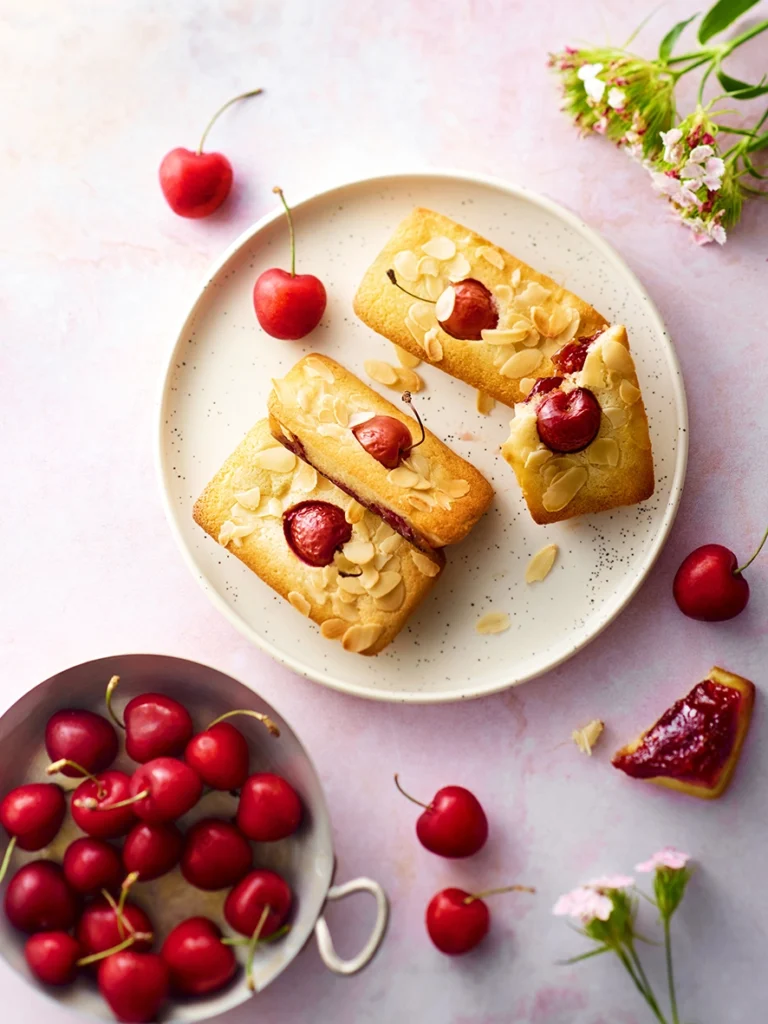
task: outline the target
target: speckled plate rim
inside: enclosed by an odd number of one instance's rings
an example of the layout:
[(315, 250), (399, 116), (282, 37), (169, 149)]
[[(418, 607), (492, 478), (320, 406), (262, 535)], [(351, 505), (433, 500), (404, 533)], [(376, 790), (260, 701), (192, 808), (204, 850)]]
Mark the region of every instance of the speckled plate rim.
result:
[(202, 573), (177, 526), (169, 485), (170, 470), (165, 445), (165, 422), (176, 355), (207, 287), (233, 256), (265, 228), (283, 215), (281, 208), (269, 213), (238, 236), (207, 271), (195, 293), (173, 342), (162, 378), (159, 398), (155, 454), (164, 510), (172, 533), (184, 560), (212, 603), (241, 634), (281, 664), (302, 676), (341, 692), (366, 699), (391, 703), (440, 704), (488, 696), (540, 677), (570, 659), (604, 631), (633, 599), (661, 552), (677, 515), (685, 479), (688, 454), (688, 412), (681, 365), (658, 309), (640, 281), (617, 251), (596, 231), (569, 210), (553, 200), (521, 186), (511, 184), (497, 177), (462, 170), (420, 168), (413, 170), (399, 170), (350, 180), (308, 195), (291, 205), (294, 211), (321, 198), (328, 198), (360, 185), (385, 185), (438, 178), (491, 188), (537, 206), (562, 221), (581, 235), (624, 275), (629, 285), (636, 289), (646, 302), (651, 322), (663, 342), (671, 372), (678, 431), (676, 461), (667, 506), (652, 545), (637, 571), (636, 578), (618, 602), (606, 602), (604, 616), (592, 622), (582, 639), (567, 651), (527, 674), (477, 687), (468, 680), (464, 691), (400, 691), (378, 690), (341, 681), (331, 673), (309, 669), (250, 627), (223, 599)]

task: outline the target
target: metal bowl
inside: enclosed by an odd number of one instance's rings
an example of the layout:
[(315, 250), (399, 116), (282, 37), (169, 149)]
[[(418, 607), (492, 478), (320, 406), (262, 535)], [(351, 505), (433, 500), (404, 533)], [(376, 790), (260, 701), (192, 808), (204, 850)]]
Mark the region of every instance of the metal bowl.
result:
[[(353, 974), (371, 960), (383, 938), (388, 914), (386, 896), (378, 884), (364, 877), (333, 887), (334, 861), (330, 820), (322, 788), (312, 762), (294, 732), (276, 710), (240, 682), (206, 665), (171, 657), (135, 654), (97, 660), (67, 669), (36, 686), (0, 717), (0, 795), (25, 782), (50, 780), (44, 775), (48, 760), (44, 745), (45, 723), (54, 712), (65, 707), (85, 708), (105, 714), (104, 691), (111, 675), (121, 676), (113, 704), (119, 715), (130, 698), (147, 691), (163, 692), (186, 705), (198, 730), (206, 727), (214, 718), (237, 707), (265, 713), (279, 725), (281, 736), (274, 739), (258, 722), (244, 715), (235, 723), (249, 741), (252, 771), (273, 771), (289, 780), (301, 797), (305, 814), (297, 834), (277, 843), (255, 844), (255, 865), (277, 870), (291, 886), (295, 899), (290, 932), (278, 942), (258, 947), (254, 972), (257, 990), (262, 990), (287, 967), (314, 933), (321, 956), (328, 969), (340, 974)], [(155, 926), (155, 950), (159, 949), (167, 933), (183, 919), (200, 913), (213, 919), (228, 933), (222, 912), (226, 891), (206, 893), (188, 886), (177, 869), (156, 881), (135, 885), (130, 897), (148, 912)], [(345, 961), (336, 955), (323, 911), (326, 902), (359, 891), (371, 892), (377, 901), (377, 919), (368, 941), (356, 957)], [(23, 954), (26, 938), (0, 913), (0, 951), (8, 963), (40, 991), (72, 1009), (111, 1021), (113, 1016), (86, 971), (71, 988), (55, 989), (39, 985), (29, 972)], [(161, 1019), (168, 1021), (199, 1021), (222, 1013), (251, 998), (241, 971), (231, 985), (212, 996), (168, 1002)], [(23, 864), (41, 857), (60, 861), (67, 844), (82, 834), (69, 817), (51, 847), (35, 852), (14, 851), (7, 879)], [(233, 817), (237, 802), (230, 794), (206, 791), (198, 805), (178, 822), (182, 830), (203, 816)], [(130, 773), (136, 767), (122, 750), (114, 766)], [(79, 781), (59, 775), (55, 780), (67, 790), (75, 789)]]

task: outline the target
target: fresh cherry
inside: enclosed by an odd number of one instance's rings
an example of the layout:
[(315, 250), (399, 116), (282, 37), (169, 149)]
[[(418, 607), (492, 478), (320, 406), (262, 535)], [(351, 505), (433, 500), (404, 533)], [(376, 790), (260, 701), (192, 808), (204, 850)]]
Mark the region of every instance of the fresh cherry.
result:
[(535, 892), (531, 888), (523, 886), (510, 886), (473, 895), (459, 888), (447, 888), (437, 893), (429, 903), (426, 913), (426, 927), (431, 940), (440, 951), (448, 955), (458, 955), (468, 952), (479, 944), (488, 932), (490, 924), (490, 913), (482, 898), (493, 894), (514, 891)]
[(241, 732), (224, 719), (243, 714), (262, 722), (271, 735), (279, 737), (279, 729), (268, 716), (248, 709), (238, 709), (226, 713), (215, 720), (207, 729), (193, 737), (186, 746), (185, 760), (197, 773), (205, 785), (217, 790), (228, 791), (240, 789), (248, 774), (250, 754), (247, 742)]
[(696, 549), (685, 558), (675, 576), (673, 584), (673, 595), (681, 611), (689, 617), (704, 621), (722, 621), (733, 618), (742, 612), (748, 603), (750, 591), (747, 581), (742, 574), (760, 552), (768, 536), (767, 530), (757, 550), (742, 566), (738, 566), (737, 556), (729, 549), (719, 544), (707, 544)]
[(29, 933), (54, 930), (68, 930), (74, 925), (78, 910), (78, 899), (69, 886), (59, 865), (49, 861), (40, 860), (26, 864), (17, 871), (8, 884), (5, 895), (5, 912), (13, 926)]
[(287, 510), (283, 516), (284, 535), (288, 544), (295, 554), (305, 563), (315, 567), (322, 567), (331, 563), (337, 550), (343, 546), (352, 537), (352, 526), (346, 521), (344, 509), (334, 504), (318, 500), (301, 501)]
[(132, 934), (136, 936), (133, 947), (137, 951), (148, 951), (152, 945), (152, 924), (146, 913), (134, 903), (126, 900), (122, 895), (120, 903), (101, 897), (90, 903), (83, 911), (75, 931), (76, 937), (83, 951), (90, 956), (110, 949), (124, 941), (127, 936)]
[(570, 453), (583, 450), (592, 442), (599, 432), (601, 417), (601, 407), (592, 392), (584, 388), (576, 388), (568, 392), (552, 391), (542, 400), (537, 409), (537, 429), (541, 441), (554, 452)]
[(161, 877), (170, 871), (178, 864), (184, 844), (183, 836), (176, 826), (170, 823), (151, 824), (142, 821), (131, 830), (125, 840), (122, 851), (122, 862), (126, 871), (137, 874), (140, 881), (145, 882)]
[(253, 852), (247, 840), (237, 828), (228, 822), (212, 818), (200, 820), (188, 830), (181, 859), (181, 872), (187, 882), (200, 889), (210, 891), (228, 888), (240, 881), (252, 867)]
[(265, 869), (257, 869), (246, 875), (228, 894), (224, 906), (224, 916), (227, 922), (235, 931), (250, 938), (257, 927), (265, 908), (270, 908), (260, 931), (263, 938), (270, 936), (281, 927), (289, 915), (292, 904), (292, 894), (290, 888), (283, 878), (275, 872)]
[(194, 730), (191, 717), (185, 707), (174, 699), (160, 693), (145, 693), (130, 700), (124, 709), (124, 723), (120, 721), (114, 713), (111, 704), (112, 697), (119, 681), (119, 677), (113, 677), (108, 686), (106, 697), (107, 707), (114, 720), (126, 733), (126, 752), (131, 759), (142, 764), (160, 757), (181, 755)]
[[(475, 279), (469, 278), (457, 283), (449, 285), (434, 304), (436, 319), (444, 331), (452, 337), (462, 340), (482, 340), (482, 331), (495, 329), (498, 324), (498, 311), (492, 295), (485, 285)], [(426, 302), (432, 301), (409, 291), (399, 284), (394, 271), (390, 269), (386, 272), (391, 282), (402, 291), (413, 298)]]
[(482, 807), (476, 797), (468, 790), (459, 786), (450, 786), (439, 789), (429, 806), (416, 800), (401, 787), (398, 776), (395, 774), (395, 783), (399, 791), (410, 800), (425, 809), (416, 822), (417, 838), (427, 850), (442, 856), (452, 858), (468, 857), (478, 852), (485, 844), (488, 834), (488, 822)]
[(552, 361), (556, 368), (563, 374), (570, 374), (578, 372), (583, 368), (590, 345), (600, 336), (602, 330), (591, 335), (567, 344), (552, 356)]
[[(16, 846), (24, 850), (35, 851), (47, 846), (58, 833), (66, 813), (66, 802), (63, 791), (56, 784), (30, 783), (18, 787), (7, 794), (0, 803), (0, 823), (12, 838), (7, 850), (11, 850)], [(0, 881), (4, 875), (6, 862), (0, 870)], [(7, 852), (6, 861), (11, 856)]]
[(545, 394), (557, 389), (562, 383), (564, 378), (560, 376), (539, 378), (534, 385), (528, 395), (526, 400), (529, 401), (538, 395)]
[[(126, 773), (114, 770), (108, 770), (83, 781), (74, 792), (71, 802), (71, 815), (78, 827), (88, 835), (101, 839), (114, 838), (125, 835), (135, 823), (136, 817), (133, 806), (125, 801), (130, 800), (131, 792), (131, 779)], [(57, 765), (51, 765), (48, 769), (49, 773)]]
[(285, 779), (271, 773), (260, 773), (249, 776), (242, 788), (236, 818), (237, 825), (241, 832), (250, 839), (260, 842), (276, 841), (287, 837), (294, 833), (300, 824), (302, 813), (301, 802), (295, 790)]
[(119, 1021), (130, 1022), (134, 1024), (147, 1024), (157, 1019), (158, 1012), (168, 996), (169, 984), (169, 972), (164, 960), (157, 954), (141, 953), (131, 949), (111, 955), (100, 964), (98, 972), (98, 986), (102, 995)]
[[(75, 709), (64, 709), (54, 714), (47, 723), (45, 733), (45, 745), (50, 761), (69, 760), (83, 767), (86, 772), (95, 773), (108, 769), (118, 754), (118, 736), (111, 723), (103, 717), (89, 710)], [(69, 765), (62, 768), (62, 774), (71, 777), (77, 777), (83, 773)]]
[(208, 216), (221, 206), (229, 194), (233, 178), (232, 165), (222, 153), (202, 153), (206, 138), (213, 125), (223, 111), (236, 102), (259, 94), (263, 90), (257, 89), (232, 98), (219, 109), (208, 124), (196, 152), (180, 147), (171, 150), (162, 160), (159, 171), (161, 189), (171, 209), (180, 216), (196, 219)]
[(66, 880), (75, 891), (85, 896), (92, 896), (104, 889), (111, 892), (119, 889), (124, 873), (119, 853), (113, 846), (101, 839), (82, 837), (72, 842), (66, 849), (62, 862), (62, 867)]
[(68, 985), (75, 980), (78, 970), (77, 960), (82, 956), (80, 944), (75, 939), (64, 931), (45, 931), (34, 934), (27, 940), (24, 951), (25, 958), (30, 969), (37, 979), (47, 985), (58, 986)]
[(410, 406), (416, 416), (421, 432), (420, 440), (414, 443), (410, 430), (406, 424), (392, 416), (384, 415), (376, 415), (352, 428), (352, 433), (364, 449), (377, 461), (387, 469), (394, 469), (399, 465), (403, 458), (408, 457), (413, 449), (425, 441), (425, 430), (419, 414), (411, 404), (411, 393), (406, 391), (403, 395), (403, 401)]
[(253, 291), (253, 303), (258, 322), (266, 333), (281, 340), (298, 340), (309, 334), (320, 322), (326, 307), (326, 291), (321, 281), (312, 274), (295, 275), (295, 237), (291, 211), (280, 188), (276, 187), (272, 190), (279, 195), (287, 215), (290, 235), (291, 265), (290, 273), (278, 268), (271, 268), (261, 273), (255, 283)]
[(214, 922), (204, 917), (193, 917), (179, 923), (168, 935), (161, 950), (161, 955), (169, 970), (171, 987), (177, 994), (185, 996), (200, 996), (209, 994), (222, 988), (232, 979), (237, 969), (237, 962), (231, 947), (223, 943), (221, 930)]
[(141, 766), (134, 774), (130, 785), (133, 810), (137, 816), (148, 823), (155, 824), (172, 821), (187, 813), (198, 801), (202, 793), (203, 785), (199, 777), (189, 765), (179, 759), (171, 757), (158, 757)]

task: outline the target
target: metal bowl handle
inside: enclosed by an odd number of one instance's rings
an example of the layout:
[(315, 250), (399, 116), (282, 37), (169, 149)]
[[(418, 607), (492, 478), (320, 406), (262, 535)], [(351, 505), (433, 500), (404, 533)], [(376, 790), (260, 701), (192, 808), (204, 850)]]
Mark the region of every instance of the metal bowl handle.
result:
[(326, 967), (335, 973), (342, 975), (352, 975), (368, 964), (375, 954), (383, 938), (388, 920), (388, 901), (383, 889), (378, 883), (370, 879), (362, 877), (340, 885), (332, 886), (327, 893), (327, 900), (338, 900), (358, 892), (370, 892), (376, 900), (376, 920), (371, 934), (367, 942), (357, 955), (347, 960), (339, 957), (335, 950), (329, 928), (324, 916), (319, 916), (314, 929), (319, 953)]

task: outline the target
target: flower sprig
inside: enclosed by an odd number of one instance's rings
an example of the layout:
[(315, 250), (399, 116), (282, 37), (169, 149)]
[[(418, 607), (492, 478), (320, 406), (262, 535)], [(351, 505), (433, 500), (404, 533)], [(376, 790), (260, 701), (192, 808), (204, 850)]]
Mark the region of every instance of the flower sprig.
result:
[[(680, 1024), (672, 956), (671, 921), (682, 901), (691, 875), (688, 855), (667, 846), (648, 860), (635, 866), (637, 872), (654, 874), (654, 896), (650, 897), (636, 889), (634, 877), (626, 875), (603, 876), (586, 883), (559, 898), (552, 911), (557, 916), (570, 917), (579, 923), (579, 932), (595, 944), (594, 949), (565, 961), (571, 964), (613, 951), (659, 1024)], [(668, 991), (671, 1017), (665, 1016), (637, 951), (637, 942), (644, 941), (635, 929), (640, 895), (657, 908), (664, 935)]]

